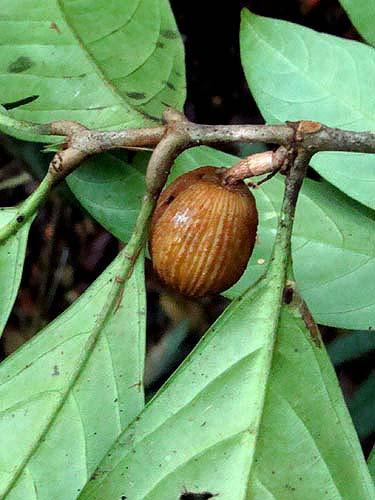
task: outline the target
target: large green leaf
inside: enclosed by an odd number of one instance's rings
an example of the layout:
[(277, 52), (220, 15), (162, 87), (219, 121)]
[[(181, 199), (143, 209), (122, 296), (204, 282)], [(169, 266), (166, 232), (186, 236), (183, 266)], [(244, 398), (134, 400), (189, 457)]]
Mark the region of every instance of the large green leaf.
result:
[[(328, 125), (358, 131), (375, 129), (375, 95), (373, 91), (373, 83), (375, 79), (375, 50), (363, 44), (316, 32), (295, 24), (257, 16), (244, 9), (241, 26), (241, 56), (245, 74), (251, 90), (265, 120), (272, 123), (305, 119), (320, 121)], [(372, 162), (363, 154), (351, 155), (350, 177), (355, 169), (355, 178), (348, 180), (342, 155), (321, 153), (312, 163), (321, 175), (352, 197), (370, 207), (375, 208), (373, 190), (375, 183), (375, 169)]]
[[(300, 283), (301, 291), (316, 314), (316, 320), (324, 324), (353, 329), (373, 329), (375, 325), (375, 219), (374, 211), (366, 210), (331, 186), (324, 183), (311, 182), (306, 183), (301, 197), (296, 220), (293, 245), (296, 258), (295, 271), (296, 279)], [(308, 216), (304, 210), (309, 205), (311, 208)]]
[(0, 103), (14, 103), (28, 96), (39, 96), (36, 100), (12, 110), (11, 115), (16, 119), (37, 122), (47, 122), (60, 119), (72, 119), (94, 128), (115, 128), (136, 127), (159, 119), (166, 104), (179, 108), (183, 105), (185, 95), (183, 46), (167, 0), (129, 0), (121, 2), (110, 2), (103, 0), (83, 0), (79, 2), (71, 0), (47, 0), (41, 3), (35, 0), (4, 0), (1, 5), (0, 20), (0, 45), (2, 49), (0, 61)]
[[(21, 229), (7, 240), (4, 244), (0, 245), (0, 337), (6, 323), (14, 303), (20, 283), (24, 263), (27, 240), (31, 221), (23, 225)], [(10, 208), (0, 208), (0, 227), (6, 225), (15, 215), (18, 210)]]
[(103, 454), (121, 432), (143, 407), (144, 401), (142, 384), (144, 357), (145, 303), (143, 272), (143, 256), (139, 257), (132, 275), (126, 282), (122, 279), (129, 266), (129, 258), (122, 252), (112, 264), (74, 304), (32, 340), (0, 365), (0, 496), (10, 500), (22, 498), (44, 500), (58, 499), (65, 500), (74, 499), (96, 467)]
[(375, 29), (374, 24), (375, 4), (375, 0), (339, 0), (341, 4), (346, 11), (355, 27), (359, 32), (370, 44), (375, 45)]
[(206, 491), (224, 500), (245, 499), (283, 499), (314, 500), (318, 498), (367, 500), (375, 497), (370, 476), (333, 370), (317, 332), (308, 330), (301, 319), (296, 305), (279, 307), (281, 275), (276, 258), (267, 279), (230, 305), (194, 351), (111, 449), (80, 496), (81, 500), (121, 499), (176, 500), (185, 488), (196, 493)]
[(115, 157), (109, 154), (104, 154), (88, 160), (72, 175), (68, 176), (67, 183), (84, 208), (109, 231), (123, 241), (128, 241), (134, 227), (136, 217), (139, 211), (145, 188), (144, 177), (139, 170)]
[[(35, 0), (4, 1), (0, 11), (0, 45), (3, 49), (0, 61), (0, 103), (13, 103), (30, 95), (39, 96), (36, 100), (5, 113), (4, 108), (0, 107), (0, 130), (28, 140), (46, 140), (40, 131), (14, 119), (44, 123), (59, 119), (72, 119), (94, 128), (107, 129), (155, 125), (167, 105), (182, 109), (185, 96), (185, 76), (183, 47), (168, 0), (130, 0), (119, 2), (109, 2), (102, 0), (83, 0), (79, 2), (68, 0), (47, 0), (41, 4)], [(135, 177), (134, 169), (129, 177), (135, 184), (133, 194), (126, 196), (120, 210), (114, 208), (114, 200), (119, 200), (124, 182), (128, 182), (127, 174), (120, 178), (114, 170), (122, 171), (126, 167), (104, 156), (93, 158), (69, 177), (69, 184), (80, 202), (106, 227), (122, 239), (128, 239), (139, 202), (141, 179)], [(129, 211), (133, 212), (133, 219), (128, 223)], [(103, 172), (107, 167), (111, 172)]]
[[(375, 246), (374, 217), (371, 211), (354, 202), (326, 183), (306, 179), (298, 203), (292, 242), (295, 273), (299, 289), (310, 308), (316, 321), (320, 323), (352, 329), (367, 329), (375, 326)], [(283, 188), (283, 177), (277, 177), (254, 190), (260, 219), (257, 242), (246, 272), (237, 284), (224, 294), (230, 298), (237, 297), (263, 274), (269, 262), (276, 229)], [(173, 177), (201, 165), (231, 166), (239, 159), (207, 147), (201, 147), (189, 150), (180, 155), (173, 171)]]

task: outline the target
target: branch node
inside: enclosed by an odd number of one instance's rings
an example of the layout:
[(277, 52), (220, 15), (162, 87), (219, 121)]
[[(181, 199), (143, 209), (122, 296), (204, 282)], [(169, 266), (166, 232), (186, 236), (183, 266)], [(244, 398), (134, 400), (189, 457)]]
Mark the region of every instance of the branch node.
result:
[(171, 107), (167, 107), (169, 108), (166, 108), (163, 114), (163, 119), (166, 124), (181, 123), (188, 123), (188, 120), (183, 113)]
[(74, 121), (64, 120), (55, 121), (50, 123), (50, 131), (51, 135), (62, 135), (67, 136), (71, 138), (76, 135), (78, 135), (88, 131), (86, 127), (79, 123)]
[(56, 153), (50, 163), (48, 170), (49, 173), (53, 179), (54, 184), (64, 178), (78, 165), (84, 160), (87, 155), (84, 151), (77, 149), (73, 147), (69, 147), (66, 149), (64, 149)]
[(304, 141), (306, 135), (309, 135), (317, 133), (321, 131), (324, 126), (320, 123), (315, 121), (305, 120), (294, 122), (286, 122), (288, 126), (292, 127), (295, 132), (294, 140), (299, 143)]

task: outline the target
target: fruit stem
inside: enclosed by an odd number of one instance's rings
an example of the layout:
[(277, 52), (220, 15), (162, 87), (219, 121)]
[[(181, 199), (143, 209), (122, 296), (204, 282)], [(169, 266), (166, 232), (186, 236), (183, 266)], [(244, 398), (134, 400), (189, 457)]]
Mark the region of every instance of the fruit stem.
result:
[(223, 176), (223, 182), (228, 185), (235, 184), (244, 179), (266, 174), (270, 173), (274, 175), (274, 174), (283, 169), (285, 169), (285, 167), (290, 158), (290, 151), (282, 145), (275, 151), (267, 151), (253, 154), (247, 157), (242, 159), (236, 164), (226, 171)]
[(282, 204), (274, 248), (273, 259), (276, 259), (279, 254), (281, 255), (282, 264), (286, 271), (290, 260), (291, 250), (291, 238), (297, 201), (300, 190), (308, 168), (312, 153), (304, 149), (299, 149), (294, 160), (292, 162), (286, 178), (284, 196)]

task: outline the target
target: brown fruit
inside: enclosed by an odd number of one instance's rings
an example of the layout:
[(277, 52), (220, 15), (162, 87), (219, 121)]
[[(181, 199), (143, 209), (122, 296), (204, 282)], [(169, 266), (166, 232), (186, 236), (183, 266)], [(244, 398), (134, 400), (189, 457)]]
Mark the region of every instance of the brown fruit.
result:
[(160, 196), (151, 222), (150, 233), (150, 251), (154, 269), (164, 283), (187, 296), (202, 296), (220, 292), (228, 288), (236, 282), (244, 272), (255, 243), (258, 218), (254, 197), (242, 181), (234, 185), (225, 185), (222, 180), (223, 168), (206, 166), (199, 168), (176, 179)]

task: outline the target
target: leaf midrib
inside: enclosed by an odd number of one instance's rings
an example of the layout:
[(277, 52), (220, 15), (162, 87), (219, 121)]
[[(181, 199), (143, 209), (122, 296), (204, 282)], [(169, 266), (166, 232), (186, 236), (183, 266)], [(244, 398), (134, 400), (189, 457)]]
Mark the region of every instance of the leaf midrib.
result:
[[(271, 332), (268, 339), (268, 345), (264, 348), (269, 350), (268, 355), (267, 364), (265, 368), (264, 378), (263, 382), (264, 384), (259, 412), (259, 417), (254, 435), (254, 444), (249, 465), (244, 491), (243, 500), (247, 500), (248, 496), (251, 476), (252, 474), (261, 430), (269, 385), (269, 383), (274, 357), (276, 339), (278, 327), (280, 322), (282, 305), (281, 296), (281, 291), (278, 291), (278, 288), (283, 289), (285, 278), (285, 269), (280, 273), (279, 282), (274, 288), (274, 294), (273, 303), (274, 307), (272, 313), (274, 319)], [(267, 286), (272, 287), (272, 279)], [(271, 274), (270, 267), (267, 273)], [(274, 265), (276, 258), (273, 262)]]
[[(131, 110), (141, 123), (147, 122), (144, 115), (130, 105), (114, 85), (108, 79), (104, 73), (100, 68), (97, 63), (94, 57), (91, 53), (86, 47), (78, 32), (74, 28), (69, 21), (67, 14), (63, 5), (62, 0), (56, 0), (58, 6), (62, 17), (66, 25), (69, 29), (73, 37), (86, 57), (93, 69), (100, 79), (106, 86), (111, 92), (114, 97), (121, 105), (123, 107)], [(138, 8), (141, 2), (139, 2), (137, 8)]]

